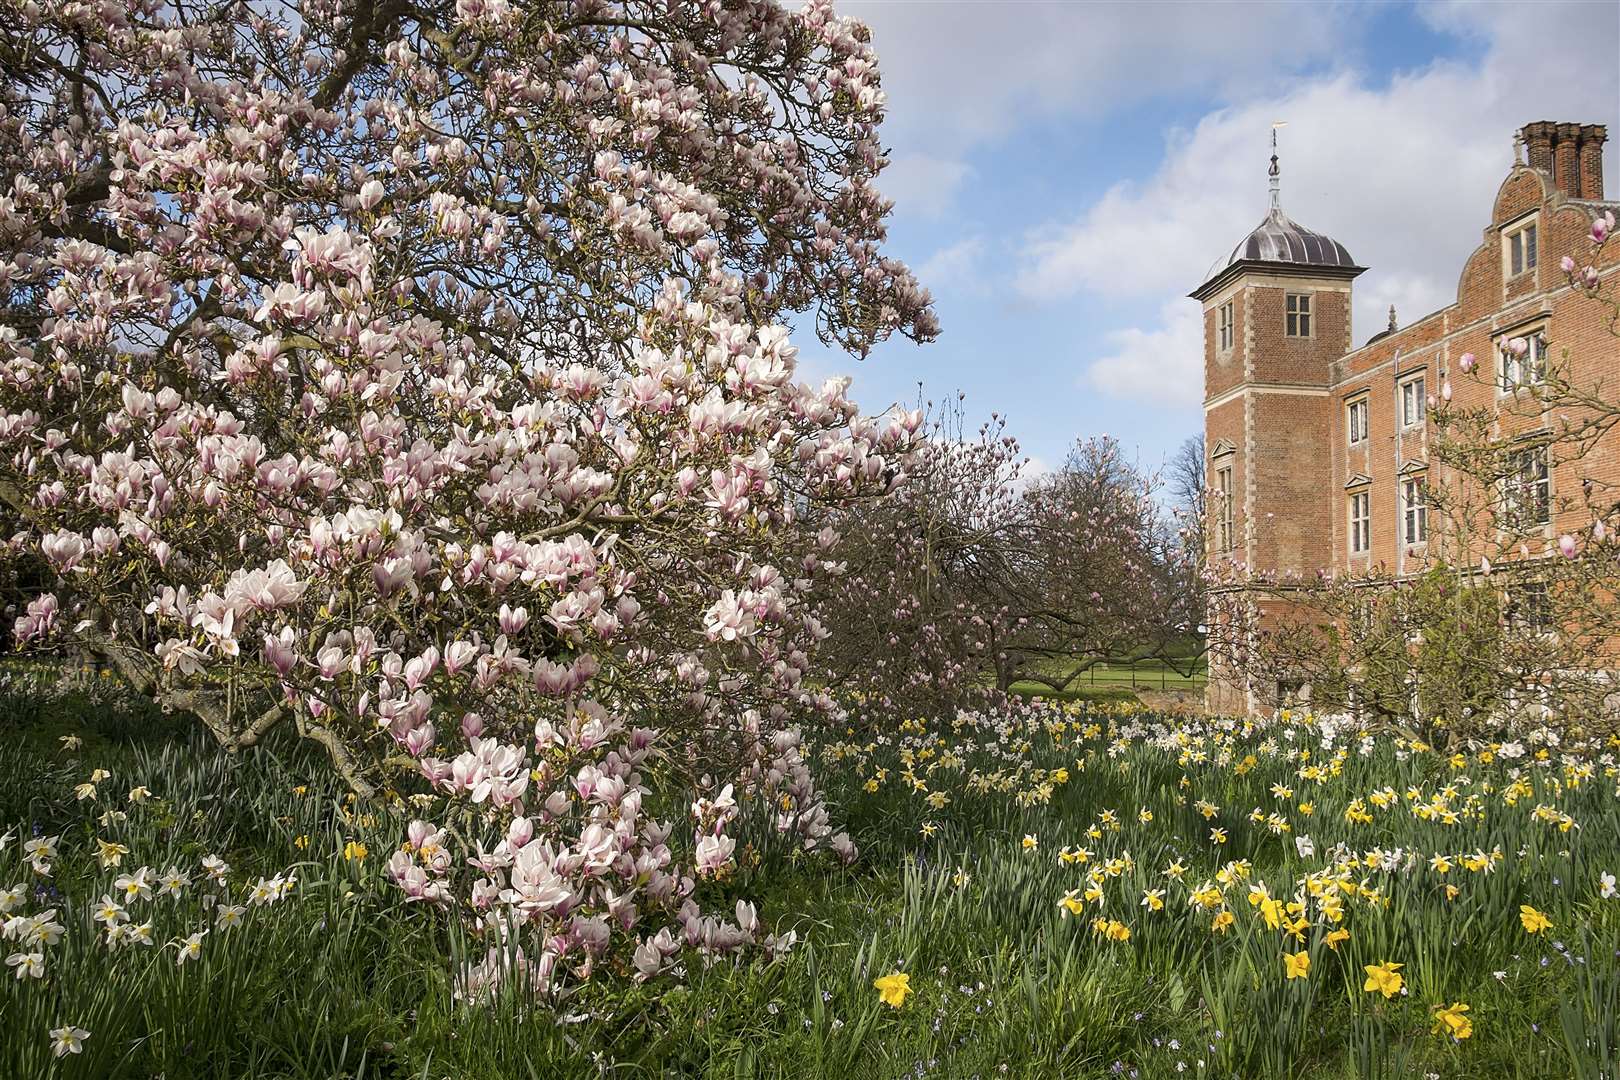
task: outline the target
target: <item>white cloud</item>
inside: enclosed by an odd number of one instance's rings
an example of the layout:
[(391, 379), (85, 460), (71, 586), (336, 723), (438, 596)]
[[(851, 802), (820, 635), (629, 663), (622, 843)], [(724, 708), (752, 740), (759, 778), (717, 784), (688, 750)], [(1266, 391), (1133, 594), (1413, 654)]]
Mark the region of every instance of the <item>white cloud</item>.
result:
[(986, 248), (982, 238), (972, 236), (938, 250), (916, 269), (919, 281), (935, 292), (954, 291), (981, 293), (985, 291), (986, 283), (980, 273), (980, 265)]
[(958, 190), (974, 170), (966, 162), (920, 153), (894, 154), (881, 174), (878, 186), (883, 194), (910, 213), (933, 217), (940, 215), (950, 206)]
[(1058, 119), (1112, 115), (1139, 102), (1195, 90), (1230, 94), (1247, 92), (1330, 57), (1342, 46), (1346, 6), (1312, 4), (1304, 18), (1300, 7), (1283, 4), (1247, 4), (1239, 17), (1231, 6), (1215, 4), (1066, 3), (1061, 0), (1033, 0), (1010, 7), (1006, 0), (900, 3), (889, 0), (848, 0), (837, 7), (871, 26), (889, 106), (882, 136), (895, 153), (878, 186), (904, 210), (936, 217), (949, 209), (959, 188), (974, 170), (966, 163), (971, 149), (1029, 125)]
[(1081, 385), (1117, 397), (1142, 399), (1180, 406), (1195, 405), (1203, 398), (1202, 333), (1198, 309), (1194, 304), (1171, 301), (1160, 312), (1160, 325), (1151, 329), (1132, 327), (1111, 332), (1107, 336), (1111, 353), (1092, 362), (1081, 376)]
[(1132, 103), (1194, 88), (1212, 88), (1229, 95), (1331, 56), (1342, 44), (1346, 6), (1311, 4), (1304, 19), (1300, 7), (1272, 3), (1243, 5), (1240, 15), (1232, 6), (1212, 4), (1066, 3), (1061, 0), (1034, 0), (1011, 7), (1003, 0), (962, 0), (952, 3), (896, 3), (891, 0), (845, 0), (837, 9), (870, 25), (891, 107), (885, 134), (916, 129), (933, 133), (938, 144), (960, 147), (1035, 120), (1062, 115), (1112, 113)]
[[(1355, 334), (1358, 342), (1384, 326), (1392, 302), (1403, 324), (1453, 300), (1462, 262), (1479, 242), (1495, 192), (1510, 168), (1513, 132), (1529, 120), (1548, 119), (1613, 123), (1620, 89), (1612, 47), (1620, 31), (1620, 10), (1611, 5), (1452, 5), (1425, 11), (1425, 17), (1450, 30), (1463, 26), (1489, 40), (1482, 63), (1440, 62), (1374, 87), (1346, 72), (1295, 82), (1284, 92), (1255, 95), (1169, 135), (1162, 168), (1144, 184), (1119, 184), (1075, 219), (1044, 225), (1027, 236), (1018, 286), (1026, 295), (1046, 301), (1087, 292), (1109, 296), (1181, 296), (1197, 285), (1265, 213), (1269, 122), (1282, 118), (1282, 204), (1295, 221), (1340, 240), (1369, 272), (1356, 281)], [(1113, 392), (1179, 403), (1189, 394), (1179, 379), (1147, 379), (1151, 349), (1191, 348), (1190, 357), (1159, 363), (1191, 372), (1201, 355), (1193, 301), (1165, 302), (1158, 326), (1126, 330), (1112, 337), (1113, 353), (1094, 362), (1085, 375), (1091, 385)], [(1588, 27), (1589, 33), (1561, 37), (1560, 60), (1526, 77), (1523, 43), (1547, 25)], [(1620, 187), (1613, 139), (1606, 168), (1611, 191)]]

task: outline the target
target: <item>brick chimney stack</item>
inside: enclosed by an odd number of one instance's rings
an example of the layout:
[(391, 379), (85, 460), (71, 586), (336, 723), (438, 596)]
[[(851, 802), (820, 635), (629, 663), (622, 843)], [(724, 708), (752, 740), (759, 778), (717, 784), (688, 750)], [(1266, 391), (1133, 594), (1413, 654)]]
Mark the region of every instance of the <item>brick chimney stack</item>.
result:
[(1603, 146), (1606, 140), (1606, 128), (1601, 125), (1587, 125), (1581, 129), (1583, 134), (1578, 151), (1578, 166), (1581, 198), (1599, 200), (1604, 199), (1603, 170)]
[(1602, 149), (1607, 137), (1606, 126), (1540, 121), (1525, 125), (1519, 134), (1526, 147), (1528, 165), (1549, 174), (1556, 188), (1572, 198), (1599, 199), (1603, 198)]

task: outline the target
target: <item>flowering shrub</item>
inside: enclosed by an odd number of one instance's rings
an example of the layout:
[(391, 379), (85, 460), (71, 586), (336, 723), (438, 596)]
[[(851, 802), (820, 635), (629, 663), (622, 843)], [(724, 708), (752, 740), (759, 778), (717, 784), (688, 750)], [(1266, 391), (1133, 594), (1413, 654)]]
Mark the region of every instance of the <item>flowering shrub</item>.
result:
[[(696, 8), (579, 2), (258, 5), (222, 22), (206, 4), (8, 4), (13, 49), (33, 57), (0, 83), (0, 280), (0, 486), (14, 575), (27, 594), (14, 628), (20, 644), (91, 651), (165, 706), (198, 714), (226, 748), (249, 747), (283, 720), (322, 745), (356, 792), (411, 794), (427, 811), (388, 871), (413, 900), (470, 909), (542, 985), (628, 953), (643, 977), (664, 968), (682, 943), (725, 953), (757, 937), (746, 910), (719, 924), (692, 906), (693, 879), (728, 872), (728, 822), (757, 801), (803, 846), (853, 852), (834, 832), (797, 747), (795, 719), (834, 707), (810, 676), (821, 627), (808, 605), (824, 569), (790, 529), (806, 505), (883, 493), (899, 482), (919, 440), (920, 415), (862, 419), (842, 380), (800, 385), (783, 317), (813, 304), (822, 340), (860, 353), (897, 330), (923, 340), (936, 333), (928, 298), (904, 266), (880, 254), (888, 205), (875, 190), (883, 96), (865, 29), (815, 2), (792, 14), (766, 2)], [(704, 794), (681, 830), (643, 810), (657, 780), (676, 792), (701, 777)], [(467, 987), (485, 987), (503, 962), (494, 954)]]

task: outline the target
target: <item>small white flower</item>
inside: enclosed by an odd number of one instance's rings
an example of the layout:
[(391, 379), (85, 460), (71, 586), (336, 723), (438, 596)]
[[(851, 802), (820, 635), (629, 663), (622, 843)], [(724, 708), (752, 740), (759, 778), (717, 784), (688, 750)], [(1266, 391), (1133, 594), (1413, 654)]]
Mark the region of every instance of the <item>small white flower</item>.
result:
[(26, 883), (20, 883), (9, 889), (0, 890), (0, 914), (8, 915), (21, 906), (26, 897)]
[(6, 960), (6, 964), (14, 969), (15, 978), (19, 980), (27, 978), (41, 979), (44, 974), (44, 958), (43, 953), (38, 951), (26, 953), (19, 952), (9, 955)]
[(151, 883), (149, 879), (150, 870), (143, 866), (134, 875), (122, 874), (114, 882), (114, 887), (122, 891), (127, 902), (139, 899), (149, 899), (152, 894)]
[(213, 883), (222, 886), (226, 884), (226, 876), (230, 869), (229, 865), (216, 855), (209, 855), (204, 857), (201, 864), (206, 874)]
[(177, 966), (182, 966), (189, 960), (194, 960), (199, 957), (203, 937), (210, 932), (205, 929), (194, 933), (183, 939), (178, 939), (173, 943), (179, 949), (176, 961)]
[(176, 899), (181, 897), (183, 890), (190, 885), (189, 877), (177, 868), (172, 866), (165, 870), (159, 879), (159, 886), (156, 893), (160, 896), (168, 895)]
[(93, 916), (94, 920), (105, 924), (110, 927), (116, 926), (128, 920), (128, 915), (126, 909), (108, 895), (104, 894)]
[(91, 1033), (85, 1029), (69, 1025), (50, 1030), (54, 1056), (60, 1058), (70, 1053), (75, 1054), (81, 1053), (84, 1040), (90, 1037)]
[(1613, 899), (1620, 895), (1620, 889), (1617, 889), (1616, 874), (1603, 871), (1600, 875), (1600, 896), (1605, 899)]

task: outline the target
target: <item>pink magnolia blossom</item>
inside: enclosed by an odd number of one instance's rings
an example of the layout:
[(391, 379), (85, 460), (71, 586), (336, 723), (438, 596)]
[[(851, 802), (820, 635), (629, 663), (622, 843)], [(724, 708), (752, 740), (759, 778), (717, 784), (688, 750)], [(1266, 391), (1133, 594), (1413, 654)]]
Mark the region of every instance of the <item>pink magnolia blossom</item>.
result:
[[(196, 712), (233, 748), (260, 737), (245, 724), (294, 716), (363, 796), (388, 783), (440, 798), (457, 831), (413, 824), (384, 871), (411, 900), (508, 927), (520, 940), (457, 973), (458, 993), (478, 998), (522, 967), (542, 993), (601, 971), (666, 972), (684, 946), (733, 956), (762, 938), (757, 920), (703, 915), (694, 878), (719, 874), (734, 855), (714, 823), (750, 812), (806, 849), (852, 857), (817, 789), (795, 725), (835, 714), (816, 655), (830, 637), (823, 601), (842, 570), (834, 528), (812, 545), (799, 532), (806, 517), (892, 493), (928, 445), (921, 412), (863, 418), (843, 378), (805, 384), (787, 327), (801, 316), (828, 344), (861, 355), (896, 333), (927, 341), (938, 329), (927, 291), (883, 249), (889, 205), (878, 192), (884, 95), (868, 33), (818, 0), (791, 11), (761, 0), (694, 7), (622, 0), (543, 29), (506, 0), (468, 0), (397, 22), (357, 19), (344, 5), (258, 4), (231, 26), (191, 0), (135, 11), (49, 1), (19, 7), (8, 29), (21, 53), (57, 58), (22, 82), (6, 71), (0, 273), (20, 309), (0, 334), (0, 462), (16, 534), (10, 556), (48, 569), (12, 626), (16, 640), (156, 659), (127, 669), (140, 691)], [(647, 815), (656, 784), (711, 793), (724, 767), (702, 839)], [(559, 238), (591, 258), (557, 258)]]

